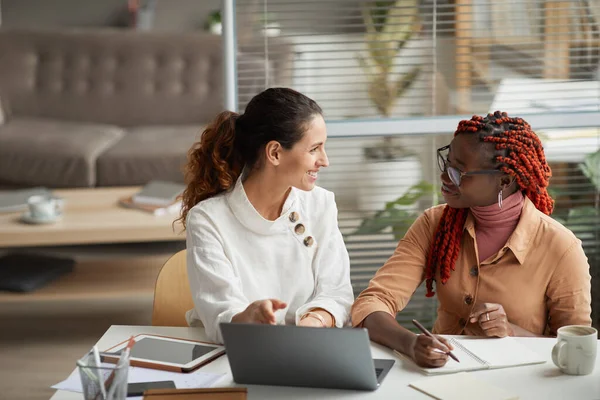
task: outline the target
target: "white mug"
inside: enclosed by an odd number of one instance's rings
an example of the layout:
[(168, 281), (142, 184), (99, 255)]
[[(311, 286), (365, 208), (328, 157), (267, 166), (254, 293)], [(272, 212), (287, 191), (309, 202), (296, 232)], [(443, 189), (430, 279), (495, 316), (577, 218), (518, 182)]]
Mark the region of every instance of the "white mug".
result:
[(63, 199), (42, 195), (35, 195), (30, 197), (29, 197), (27, 202), (31, 216), (31, 218), (36, 219), (44, 220), (45, 219), (51, 219), (60, 216), (62, 213), (63, 203), (64, 205)]
[(591, 374), (594, 368), (595, 364), (597, 349), (598, 333), (596, 329), (590, 326), (574, 325), (560, 327), (557, 332), (557, 342), (552, 351), (552, 359), (555, 365), (559, 367), (562, 372), (571, 375), (586, 375)]

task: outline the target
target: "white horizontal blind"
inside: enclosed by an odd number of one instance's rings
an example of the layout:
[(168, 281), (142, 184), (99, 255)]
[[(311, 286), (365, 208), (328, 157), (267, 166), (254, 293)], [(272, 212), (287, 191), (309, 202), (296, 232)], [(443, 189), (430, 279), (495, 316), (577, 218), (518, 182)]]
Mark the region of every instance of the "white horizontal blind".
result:
[[(556, 197), (556, 218), (575, 231), (583, 241), (595, 279), (600, 279), (600, 237), (597, 220), (599, 188), (580, 166), (588, 155), (600, 149), (600, 2), (581, 0), (559, 1), (527, 0), (413, 0), (384, 1), (332, 0), (236, 0), (238, 60), (238, 82), (239, 106), (242, 111), (257, 87), (290, 86), (315, 99), (324, 109), (330, 135), (328, 146), (331, 166), (320, 176), (320, 185), (334, 191), (340, 210), (340, 223), (351, 256), (353, 284), (357, 293), (364, 288), (373, 274), (392, 253), (397, 241), (389, 227), (381, 233), (357, 234), (357, 229), (388, 202), (399, 198), (412, 185), (424, 181), (433, 185), (433, 190), (408, 206), (398, 206), (397, 220), (389, 224), (399, 229), (425, 208), (437, 202), (439, 182), (434, 149), (448, 143), (459, 119), (498, 110), (526, 118), (543, 139), (549, 162), (554, 172), (551, 188)], [(408, 322), (410, 313), (429, 313), (435, 306), (435, 300), (426, 299), (419, 290), (399, 320)], [(596, 325), (599, 318), (600, 293), (594, 292)], [(433, 311), (427, 320), (429, 327), (435, 316)]]
[[(334, 137), (329, 139), (326, 146), (331, 165), (320, 174), (318, 184), (334, 192), (339, 210), (339, 224), (350, 256), (352, 284), (356, 295), (366, 288), (370, 279), (393, 253), (399, 239), (422, 211), (438, 202), (437, 165), (433, 156), (435, 149), (449, 142), (449, 134), (423, 137), (411, 136), (384, 136), (361, 138), (348, 138)], [(409, 304), (398, 317), (405, 327), (411, 328), (410, 320), (416, 318), (431, 327), (435, 319), (437, 303), (435, 298), (426, 298), (423, 285), (413, 296)], [(410, 198), (376, 220), (372, 217), (389, 203), (396, 200), (421, 183), (426, 183), (427, 187), (414, 189), (414, 193), (423, 195)], [(392, 155), (400, 154), (401, 149), (407, 153), (403, 156), (387, 160), (371, 159), (370, 153), (390, 151)]]

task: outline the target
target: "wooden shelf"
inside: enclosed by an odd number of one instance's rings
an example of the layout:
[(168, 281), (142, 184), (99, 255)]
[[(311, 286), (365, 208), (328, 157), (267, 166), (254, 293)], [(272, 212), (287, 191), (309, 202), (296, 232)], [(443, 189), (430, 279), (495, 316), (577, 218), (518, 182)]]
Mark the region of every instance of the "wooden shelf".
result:
[(44, 287), (31, 293), (20, 293), (0, 292), (0, 303), (15, 302), (93, 300), (105, 300), (124, 299), (143, 296), (152, 297), (156, 278), (160, 269), (169, 256), (158, 256), (108, 260), (82, 261), (77, 263), (73, 272), (60, 278)]

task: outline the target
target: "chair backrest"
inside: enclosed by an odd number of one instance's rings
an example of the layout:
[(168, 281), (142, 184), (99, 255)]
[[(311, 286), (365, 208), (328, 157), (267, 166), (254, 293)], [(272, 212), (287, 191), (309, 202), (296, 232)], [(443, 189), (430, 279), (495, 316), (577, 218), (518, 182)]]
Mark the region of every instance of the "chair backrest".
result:
[(155, 287), (152, 320), (152, 325), (157, 326), (188, 326), (185, 316), (186, 312), (194, 307), (188, 279), (186, 263), (186, 250), (182, 250), (169, 258), (160, 271), (158, 275)]

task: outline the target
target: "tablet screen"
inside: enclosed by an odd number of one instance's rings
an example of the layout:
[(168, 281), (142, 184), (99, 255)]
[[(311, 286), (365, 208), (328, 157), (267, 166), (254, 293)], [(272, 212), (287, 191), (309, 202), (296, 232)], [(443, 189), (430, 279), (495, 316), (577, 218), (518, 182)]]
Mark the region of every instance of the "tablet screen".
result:
[(187, 343), (177, 342), (146, 337), (137, 341), (131, 351), (131, 356), (136, 358), (184, 365), (214, 350), (217, 346), (208, 346), (200, 344)]

